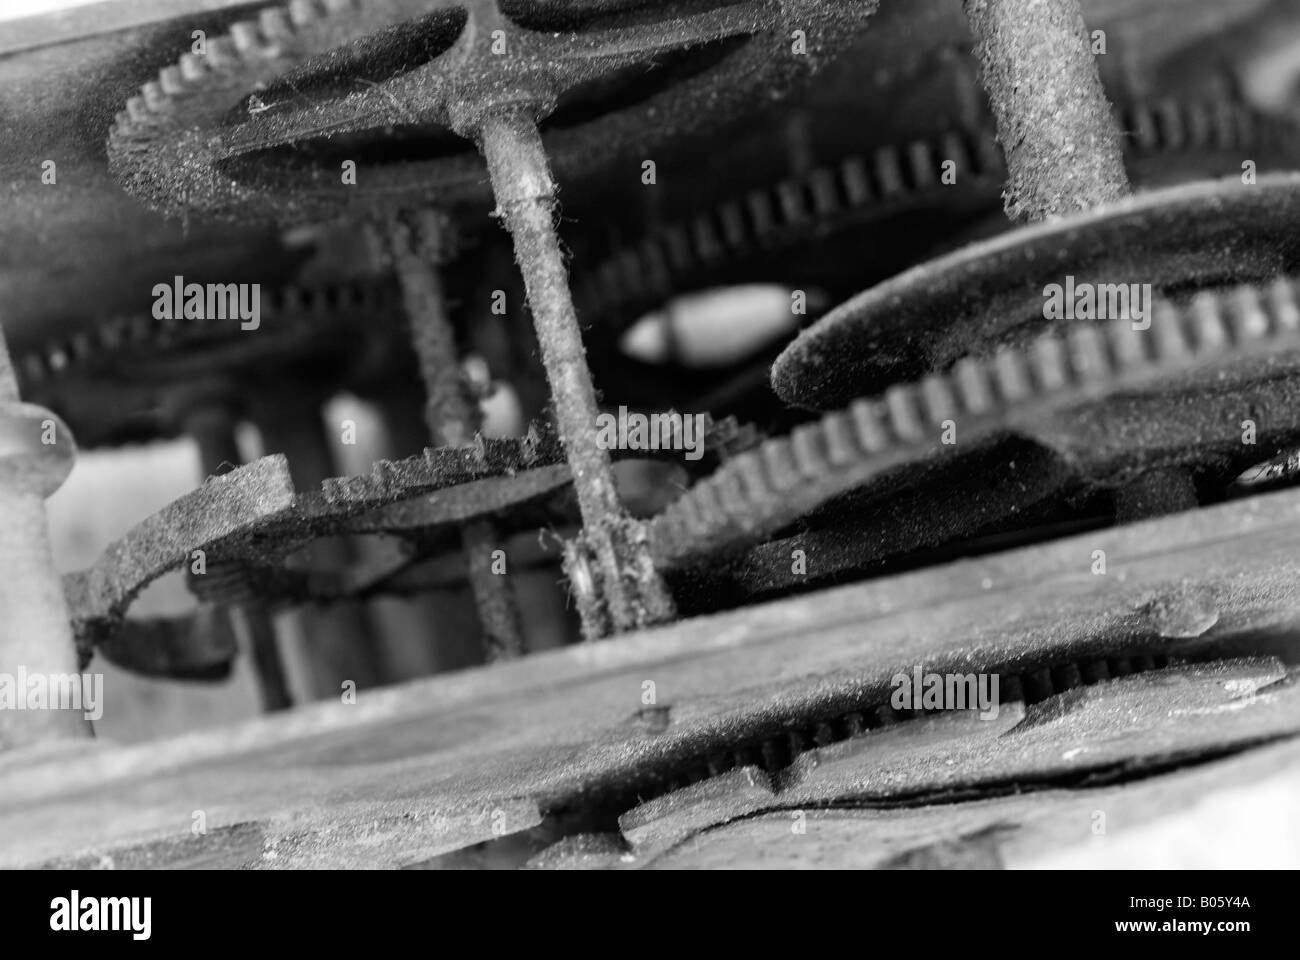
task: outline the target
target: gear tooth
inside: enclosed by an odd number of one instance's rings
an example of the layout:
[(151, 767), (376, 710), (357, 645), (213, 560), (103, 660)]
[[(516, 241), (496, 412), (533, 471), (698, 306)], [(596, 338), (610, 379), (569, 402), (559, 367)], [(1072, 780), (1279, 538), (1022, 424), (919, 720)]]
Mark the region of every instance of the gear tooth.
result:
[(252, 21), (239, 21), (230, 26), (229, 35), (236, 49), (242, 53), (247, 54), (261, 49), (266, 44), (263, 35), (256, 22)]
[(150, 113), (156, 113), (162, 110), (167, 101), (167, 97), (160, 84), (156, 81), (150, 81), (143, 85), (141, 93), (144, 103)]
[(1279, 332), (1294, 333), (1300, 330), (1300, 308), (1297, 304), (1295, 284), (1290, 280), (1281, 276), (1271, 284), (1267, 294), (1269, 309)]
[(124, 111), (128, 121), (138, 123), (143, 122), (149, 117), (151, 113), (142, 95), (136, 95), (128, 99)]
[(1187, 132), (1187, 137), (1190, 143), (1201, 148), (1210, 147), (1219, 139), (1216, 133), (1215, 113), (1212, 109), (1208, 109), (1204, 103), (1198, 102), (1184, 104), (1183, 119)]
[(730, 247), (735, 248), (740, 247), (745, 243), (747, 236), (743, 212), (739, 204), (735, 200), (725, 202), (719, 209), (719, 218), (722, 228), (723, 241)]
[(897, 384), (887, 389), (884, 398), (892, 433), (904, 442), (918, 442), (926, 438), (927, 432), (920, 411), (915, 388), (909, 384)]
[(188, 83), (199, 82), (207, 76), (209, 65), (205, 57), (188, 51), (179, 58), (178, 65), (182, 78)]
[(646, 278), (641, 270), (640, 261), (636, 251), (632, 249), (623, 249), (617, 256), (617, 272), (621, 289), (627, 294), (644, 295), (648, 292), (645, 286)]
[(704, 495), (705, 485), (709, 483), (707, 478), (697, 483), (687, 491), (665, 511), (664, 516), (671, 529), (669, 533), (670, 538), (683, 531), (693, 534), (699, 531), (702, 523), (700, 502)]
[(1121, 371), (1145, 366), (1149, 363), (1146, 346), (1149, 339), (1144, 332), (1135, 330), (1131, 321), (1124, 319), (1116, 319), (1108, 322), (1105, 326), (1106, 337), (1115, 361), (1116, 368)]
[(827, 463), (826, 442), (823, 434), (821, 421), (797, 426), (791, 435), (791, 453), (795, 467), (801, 477), (806, 480), (813, 480), (825, 475), (827, 471)]
[(75, 333), (69, 342), (69, 353), (76, 361), (83, 361), (93, 355), (93, 347), (90, 338), (85, 331), (80, 331)]
[(1009, 347), (1000, 348), (994, 358), (994, 372), (999, 393), (1006, 404), (1014, 404), (1029, 398), (1033, 393), (1030, 373), (1024, 356), (1021, 352)]
[[(1243, 108), (1236, 104), (1226, 101), (1221, 105), (1225, 116), (1223, 123), (1224, 132), (1220, 135), (1227, 149), (1258, 143), (1261, 138), (1261, 118), (1251, 110)], [(1283, 131), (1287, 129), (1284, 125), (1273, 126), (1269, 124), (1268, 133), (1281, 141), (1286, 135)]]
[(807, 223), (810, 219), (810, 214), (803, 190), (803, 186), (798, 180), (784, 179), (777, 184), (776, 191), (779, 206), (783, 221), (789, 225), (795, 225)]
[(701, 494), (698, 499), (698, 511), (694, 514), (692, 531), (696, 533), (706, 532), (710, 525), (713, 517), (728, 516), (728, 504), (724, 496), (721, 484), (710, 478), (701, 484)]
[(1191, 353), (1191, 346), (1188, 342), (1180, 311), (1170, 302), (1162, 298), (1153, 305), (1151, 321), (1151, 333), (1153, 337), (1156, 358), (1163, 362), (1174, 362), (1185, 358)]
[(295, 36), (295, 29), (288, 13), (283, 7), (276, 7), (261, 11), (258, 17), (258, 24), (263, 35), (272, 43), (288, 41)]
[(1187, 145), (1187, 133), (1182, 117), (1179, 100), (1170, 98), (1159, 100), (1156, 106), (1156, 110), (1163, 132), (1162, 140), (1165, 150), (1181, 150)]
[(825, 217), (835, 214), (842, 206), (837, 193), (835, 177), (831, 170), (824, 168), (818, 168), (809, 175), (809, 186), (813, 201), (813, 208), (817, 217)]
[(1035, 381), (1041, 390), (1049, 393), (1063, 389), (1070, 384), (1070, 373), (1064, 346), (1058, 337), (1047, 335), (1035, 339), (1030, 350), (1030, 357)]
[(755, 190), (748, 193), (745, 198), (745, 206), (748, 211), (753, 228), (754, 237), (760, 239), (769, 234), (775, 229), (775, 215), (772, 207), (771, 198), (765, 191)]
[[(762, 499), (764, 492), (769, 488), (760, 463), (756, 458), (745, 457), (733, 461), (730, 469), (722, 471), (717, 490), (721, 504), (725, 506), (727, 515), (733, 515), (738, 511), (749, 512), (751, 506)], [(783, 442), (776, 445), (784, 446)]]
[(864, 205), (870, 202), (872, 196), (870, 180), (864, 158), (860, 156), (854, 155), (843, 161), (840, 166), (840, 176), (844, 186), (844, 191), (848, 204), (852, 207)]
[(963, 409), (969, 414), (978, 415), (990, 412), (995, 406), (996, 402), (989, 379), (986, 363), (972, 357), (964, 357), (955, 364), (952, 375), (958, 392), (959, 401)]
[(1228, 341), (1228, 333), (1222, 312), (1222, 300), (1215, 292), (1203, 291), (1193, 297), (1190, 309), (1195, 329), (1196, 351), (1201, 354), (1226, 346)]
[(718, 238), (717, 232), (708, 213), (697, 216), (692, 222), (691, 229), (696, 249), (702, 261), (708, 263), (721, 258), (725, 252)]
[(919, 189), (928, 188), (938, 184), (938, 165), (930, 143), (919, 139), (908, 146), (908, 165), (912, 184)]
[(314, 0), (290, 0), (288, 10), (290, 20), (296, 27), (302, 27), (314, 23), (323, 17), (323, 8)]
[(784, 442), (777, 441), (761, 447), (759, 457), (767, 479), (767, 483), (774, 489), (781, 492), (793, 489), (801, 483), (797, 460), (790, 445)]
[(218, 67), (233, 66), (238, 64), (243, 60), (230, 36), (219, 36), (208, 40), (206, 55), (213, 66)]
[(671, 274), (665, 253), (660, 245), (656, 236), (650, 235), (643, 241), (639, 256), (643, 267), (646, 283), (651, 290), (662, 291), (671, 289)]
[(1144, 101), (1133, 105), (1130, 116), (1126, 122), (1126, 129), (1130, 131), (1138, 151), (1147, 153), (1152, 152), (1159, 146), (1159, 133), (1154, 114)]
[(38, 352), (33, 352), (24, 356), (21, 362), (25, 377), (29, 384), (35, 384), (44, 380), (47, 374), (44, 359)]
[(975, 164), (968, 141), (959, 132), (950, 130), (942, 134), (939, 141), (940, 156), (945, 160), (952, 160), (956, 165), (958, 177), (968, 172), (974, 172)]
[(883, 425), (884, 412), (878, 401), (867, 399), (859, 399), (852, 402), (847, 410), (852, 421), (857, 442), (864, 452), (871, 454), (884, 450), (889, 444), (889, 439)]
[(934, 425), (942, 425), (946, 420), (955, 419), (958, 414), (958, 407), (952, 384), (947, 376), (941, 374), (933, 373), (924, 377), (920, 384), (920, 391), (926, 419)]
[(675, 222), (664, 229), (663, 240), (667, 251), (670, 264), (675, 271), (682, 272), (688, 271), (693, 264), (694, 259), (691, 249), (691, 241), (685, 227)]
[(1249, 142), (1253, 137), (1239, 139), (1239, 133), (1250, 135), (1251, 111), (1239, 110), (1234, 103), (1222, 97), (1216, 97), (1200, 111), (1206, 116), (1207, 133), (1204, 142), (1212, 148), (1229, 149), (1240, 143)]
[(170, 65), (160, 70), (158, 83), (163, 92), (170, 96), (178, 95), (184, 92), (187, 87), (180, 69), (179, 65)]
[(857, 458), (854, 444), (853, 427), (849, 417), (844, 412), (838, 412), (828, 416), (822, 421), (826, 451), (826, 458), (832, 467), (844, 466), (855, 462)]
[(897, 151), (890, 147), (883, 147), (875, 152), (873, 166), (879, 193), (882, 198), (894, 197), (904, 193), (906, 188), (902, 173), (900, 158)]
[(1268, 337), (1270, 330), (1269, 318), (1262, 303), (1259, 288), (1252, 286), (1240, 286), (1230, 293), (1227, 304), (1232, 337), (1235, 344), (1245, 344)]
[(1094, 324), (1080, 324), (1071, 328), (1067, 335), (1067, 340), (1070, 362), (1076, 377), (1083, 383), (1096, 383), (1104, 380), (1111, 374), (1111, 367), (1107, 353), (1105, 336), (1103, 330)]

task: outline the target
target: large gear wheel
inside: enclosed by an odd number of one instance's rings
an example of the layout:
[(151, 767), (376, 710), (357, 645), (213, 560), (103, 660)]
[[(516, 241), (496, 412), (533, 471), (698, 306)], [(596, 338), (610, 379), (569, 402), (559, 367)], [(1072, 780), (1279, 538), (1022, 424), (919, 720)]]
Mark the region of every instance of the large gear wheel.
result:
[[(752, 102), (756, 90), (773, 97), (807, 74), (874, 12), (875, 0), (856, 0), (829, 8), (806, 0), (732, 0), (726, 3), (675, 2), (663, 5), (627, 0), (571, 5), (495, 0), (378, 0), (372, 3), (300, 1), (270, 10), (209, 42), (206, 54), (186, 53), (128, 103), (109, 136), (110, 165), (120, 180), (147, 203), (174, 215), (199, 210), (221, 215), (301, 221), (374, 207), (440, 205), (487, 197), (486, 180), (470, 143), (485, 116), (498, 109), (522, 107), (545, 122), (547, 150), (560, 175), (588, 172), (615, 150), (626, 151), (716, 121)], [(357, 168), (352, 185), (339, 172), (346, 160)], [(367, 148), (384, 143), (383, 164)]]
[(987, 355), (1001, 345), (1021, 344), (1063, 325), (1045, 317), (1045, 290), (1049, 284), (1143, 283), (1169, 295), (1244, 282), (1260, 282), (1300, 265), (1300, 248), (1293, 227), (1300, 205), (1300, 174), (1265, 175), (1249, 183), (1233, 178), (1154, 190), (1075, 216), (1029, 226), (922, 264), (868, 290), (827, 314), (790, 344), (772, 367), (772, 387), (786, 402), (824, 410), (885, 389), (890, 383), (945, 369), (965, 354)]

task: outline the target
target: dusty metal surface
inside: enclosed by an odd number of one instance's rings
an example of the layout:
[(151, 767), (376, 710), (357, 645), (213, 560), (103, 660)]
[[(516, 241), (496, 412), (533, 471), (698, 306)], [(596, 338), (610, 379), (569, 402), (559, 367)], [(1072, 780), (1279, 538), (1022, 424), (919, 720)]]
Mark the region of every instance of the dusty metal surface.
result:
[[(1080, 477), (1099, 481), (1168, 464), (1169, 451), (1202, 463), (1216, 434), (1220, 447), (1243, 456), (1239, 418), (1275, 396), (1286, 410), (1289, 396), (1283, 382), (1300, 322), (1293, 289), (1282, 280), (1265, 291), (1244, 288), (1227, 295), (1205, 294), (1184, 310), (1165, 302), (1154, 304), (1150, 338), (1127, 318), (1102, 325), (1076, 324), (1066, 338), (1045, 336), (1027, 350), (1003, 349), (991, 360), (964, 359), (949, 375), (935, 375), (915, 384), (894, 386), (879, 399), (862, 400), (732, 460), (672, 504), (651, 526), (657, 558), (667, 565), (706, 551), (718, 552), (771, 534), (833, 498), (942, 456), (972, 456), (1006, 435), (1026, 436), (1065, 455)], [(1285, 415), (1267, 418), (1275, 444), (1294, 440), (1300, 425)], [(1063, 482), (1060, 476), (1047, 469), (1040, 475), (1051, 491)], [(1252, 392), (1249, 401), (1231, 393), (1233, 384)], [(1022, 490), (1019, 503), (1034, 502), (1036, 495)], [(1147, 444), (1142, 442), (1143, 427), (1152, 428)], [(954, 439), (944, 439), (950, 423)]]
[(1044, 288), (1072, 276), (1076, 284), (1147, 283), (1170, 294), (1243, 282), (1259, 282), (1294, 268), (1297, 254), (1293, 231), (1300, 176), (1273, 173), (1248, 186), (1238, 178), (1180, 186), (1143, 194), (1082, 216), (1031, 227), (966, 248), (906, 272), (844, 303), (802, 334), (773, 365), (773, 389), (790, 402), (817, 408), (831, 407), (879, 390), (893, 382), (947, 366), (968, 353), (983, 355), (1006, 343), (1020, 343), (1068, 325), (1044, 318)]
[[(1286, 492), (1054, 543), (677, 625), (614, 643), (562, 651), (363, 696), (354, 704), (322, 703), (225, 731), (139, 748), (96, 747), (74, 755), (9, 754), (2, 762), (24, 770), (0, 786), (0, 821), (15, 840), (4, 852), (5, 862), (204, 863), (210, 865), (393, 865), (416, 862), (487, 840), (495, 814), (508, 833), (530, 829), (540, 814), (553, 820), (537, 842), (618, 828), (601, 810), (620, 815), (646, 799), (711, 776), (709, 758), (735, 752), (772, 773), (804, 769), (806, 748), (818, 749), (821, 727), (850, 754), (882, 733), (868, 709), (889, 702), (890, 675), (922, 664), (928, 670), (995, 668), (1005, 678), (1017, 677), (1029, 706), (1015, 733), (1059, 754), (1063, 743), (1085, 748), (1063, 761), (1069, 771), (1108, 770), (1122, 754), (1129, 762), (1122, 780), (1188, 763), (1183, 746), (1204, 758), (1297, 732), (1293, 682), (1273, 683), (1279, 667), (1263, 661), (1235, 664), (1230, 658), (1293, 636), (1297, 618), (1290, 544), (1300, 521), (1300, 498)], [(918, 843), (932, 830), (956, 840), (970, 812), (948, 806), (946, 818), (929, 817), (925, 830), (901, 827), (900, 843)], [(1112, 710), (1126, 715), (1131, 739), (1094, 752), (1092, 729)], [(921, 778), (912, 755), (865, 750), (866, 768)], [(1164, 657), (1229, 658), (1222, 665), (1159, 670)], [(643, 680), (655, 681), (659, 705), (649, 714), (640, 700)], [(1041, 784), (1049, 791), (1090, 790), (1051, 773)], [(1066, 669), (1102, 660), (1116, 681)], [(1089, 570), (1092, 550), (1105, 550), (1110, 566), (1103, 577)], [(901, 719), (882, 731), (916, 727), (924, 743), (927, 719)], [(1027, 776), (1009, 749), (1005, 773), (1014, 784)], [(726, 814), (695, 819), (695, 834), (733, 818)], [(195, 809), (206, 811), (208, 835), (190, 834)], [(1018, 808), (1025, 821), (1049, 813), (1049, 805)], [(724, 789), (728, 810), (751, 808)], [(764, 753), (775, 737), (787, 738), (781, 751)], [(1156, 740), (1140, 733), (1149, 722), (1162, 731)], [(804, 750), (791, 754), (793, 731)]]
[[(556, 113), (548, 152), (566, 173), (597, 158), (593, 145), (624, 150), (646, 144), (660, 114), (674, 117), (672, 133), (743, 105), (754, 88), (778, 92), (875, 11), (874, 1), (833, 5), (756, 0), (713, 7), (668, 2), (651, 8), (610, 4), (563, 10), (553, 5), (476, 0), (470, 4), (384, 0), (363, 5), (343, 4), (327, 12), (306, 6), (270, 10), (214, 40), (214, 57), (185, 56), (141, 89), (117, 118), (108, 150), (115, 174), (154, 206), (179, 212), (178, 201), (227, 214), (312, 218), (356, 202), (448, 205), (467, 194), (482, 196), (481, 172), (471, 153), (454, 146), (455, 135), (476, 136), (485, 119), (507, 105), (524, 106), (536, 121)], [(412, 141), (407, 163), (366, 169), (353, 190), (342, 189), (339, 158), (364, 155), (365, 135), (384, 131)], [(812, 55), (801, 60), (789, 55), (787, 37), (796, 26), (806, 32)], [(632, 79), (652, 65), (665, 77), (645, 91)]]
[[(1255, 756), (1292, 757), (1300, 716), (1296, 693), (1295, 490), (1233, 500), (1296, 477), (1296, 196), (1294, 99), (1300, 23), (1277, 3), (924, 0), (908, 5), (818, 0), (342, 1), (159, 7), (134, 1), (25, 23), (0, 42), (0, 166), (14, 203), (0, 227), (0, 316), (17, 372), (0, 382), (0, 566), (10, 568), (0, 642), (0, 709), (8, 670), (88, 668), (97, 654), (141, 676), (216, 683), (250, 661), (265, 720), (141, 748), (79, 743), (71, 711), (1, 715), (0, 800), (0, 862), (12, 865), (599, 867), (860, 863), (895, 868), (1005, 865), (1027, 835), (1067, 849), (1082, 801), (1141, 808), (1231, 768), (1264, 783)], [(72, 431), (96, 449), (183, 435), (198, 443), (202, 485), (117, 527), (82, 571), (56, 575), (42, 503), (73, 464)], [(1048, 309), (1051, 284), (1141, 291), (1119, 316)], [(180, 301), (183, 280), (265, 297), (265, 317)], [(928, 671), (994, 684), (991, 702), (921, 700)], [(147, 614), (146, 587), (182, 570), (189, 613)], [(420, 663), (488, 666), (413, 684)], [(778, 823), (809, 842), (798, 852), (761, 837)], [(917, 702), (895, 698), (905, 675), (916, 674)]]

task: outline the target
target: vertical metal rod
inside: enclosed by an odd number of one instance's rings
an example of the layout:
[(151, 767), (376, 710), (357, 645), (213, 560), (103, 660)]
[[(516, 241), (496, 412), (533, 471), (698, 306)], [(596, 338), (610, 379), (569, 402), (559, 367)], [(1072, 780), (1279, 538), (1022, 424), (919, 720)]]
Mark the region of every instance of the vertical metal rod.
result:
[[(313, 694), (316, 698), (338, 697), (343, 681), (352, 681), (358, 689), (376, 686), (384, 681), (384, 660), (363, 606), (355, 601), (335, 603), (327, 610), (308, 608), (300, 611), (311, 666)], [(267, 451), (284, 453), (297, 490), (308, 490), (337, 473), (318, 398), (309, 388), (285, 390), (254, 416)], [(355, 559), (349, 544), (339, 540), (328, 540), (315, 544), (312, 557), (340, 567)]]
[(536, 125), (529, 115), (511, 112), (485, 122), (481, 134), (481, 146), (492, 181), (498, 209), (512, 235), (552, 392), (561, 439), (568, 455), (581, 512), (586, 526), (597, 527), (623, 512), (615, 489), (610, 454), (598, 445), (596, 427), (599, 409), (555, 228), (556, 189)]
[[(399, 677), (419, 676), (461, 668), (474, 663), (483, 646), (476, 637), (469, 643), (474, 624), (483, 625), (472, 593), (456, 590), (443, 590), (409, 597), (395, 603), (381, 599), (371, 607), (371, 616), (383, 618), (387, 635), (404, 638), (401, 646), (388, 646)], [(405, 383), (388, 385), (371, 397), (380, 407), (388, 443), (383, 456), (394, 458), (419, 455), (430, 443), (424, 416), (411, 402)]]
[(1074, 213), (1124, 197), (1130, 190), (1118, 132), (1091, 50), (1091, 40), (1077, 0), (963, 0), (975, 37), (982, 82), (989, 96), (1011, 178), (1003, 199), (1010, 219), (1035, 221)]
[[(963, 0), (976, 40), (976, 51), (981, 63), (981, 80), (989, 96), (1011, 178), (1004, 196), (1006, 213), (1011, 219), (1035, 221), (1077, 213), (1129, 196), (1131, 189), (1124, 165), (1119, 133), (1091, 49), (1091, 38), (1077, 0)], [(1129, 487), (1116, 492), (1117, 520), (1124, 522), (1195, 507), (1197, 501), (1194, 482), (1187, 470), (1169, 469), (1135, 479)]]
[[(395, 268), (401, 284), (413, 342), (426, 395), (425, 418), (430, 437), (437, 446), (464, 446), (472, 443), (481, 425), (481, 412), (459, 363), (454, 332), (447, 316), (446, 302), (437, 265), (442, 260), (441, 237), (444, 225), (432, 212), (421, 215), (418, 236), (399, 218), (394, 218), (387, 226)], [(467, 568), (467, 575), (479, 612), (487, 660), (512, 659), (523, 653), (523, 633), (510, 581), (493, 570), (493, 556), (500, 542), (493, 524), (485, 519), (465, 524), (460, 531)]]
[[(56, 422), (56, 451), (43, 451), (36, 438), (41, 430), (40, 410), (20, 404), (18, 387), (2, 332), (0, 332), (0, 607), (0, 670), (10, 675), (16, 685), (21, 674), (51, 678), (77, 674), (80, 668), (61, 579), (54, 565), (44, 499), (61, 484), (75, 457), (75, 444), (66, 426)], [(0, 709), (0, 749), (56, 739), (91, 736), (91, 727), (83, 712), (59, 709)], [(26, 698), (26, 684), (15, 695)]]
[(617, 493), (610, 455), (597, 440), (598, 405), (555, 227), (556, 189), (536, 122), (527, 109), (502, 109), (479, 124), (476, 135), (492, 181), (498, 212), (512, 236), (517, 261), (523, 276), (562, 441), (571, 470), (584, 527), (583, 536), (595, 563), (586, 562), (581, 544), (566, 551), (566, 561), (588, 638), (663, 622), (675, 614), (670, 594), (649, 557), (648, 545), (639, 525), (624, 513)]
[[(252, 657), (264, 712), (286, 709), (292, 705), (285, 667), (279, 650), (274, 623), (269, 612), (260, 604), (243, 604), (230, 609), (227, 613), (237, 630), (241, 627)], [(236, 442), (234, 417), (224, 404), (198, 407), (186, 417), (185, 431), (198, 445), (201, 470), (207, 475), (218, 475), (229, 471), (243, 462)]]

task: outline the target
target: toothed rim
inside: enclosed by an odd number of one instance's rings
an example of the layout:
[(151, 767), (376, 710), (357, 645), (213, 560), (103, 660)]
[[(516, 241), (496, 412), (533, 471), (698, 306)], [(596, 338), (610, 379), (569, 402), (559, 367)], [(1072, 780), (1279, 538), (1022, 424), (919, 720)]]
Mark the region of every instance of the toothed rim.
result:
[[(1123, 282), (1150, 282), (1157, 290), (1204, 282), (1204, 264), (1194, 257), (1213, 247), (1241, 281), (1255, 281), (1300, 264), (1300, 236), (1290, 226), (1300, 220), (1300, 174), (1262, 174), (1252, 186), (1236, 178), (1200, 182), (1152, 191), (1074, 217), (1028, 226), (917, 266), (841, 304), (800, 334), (773, 363), (771, 381), (776, 394), (790, 404), (818, 409), (832, 408), (893, 381), (944, 365), (948, 347), (955, 348), (958, 331), (966, 352), (980, 354), (992, 349), (1020, 318), (1008, 304), (1007, 284), (1026, 297), (1040, 296), (1044, 283), (1060, 282), (1067, 273), (1089, 278), (1104, 264), (1112, 276), (1123, 269), (1110, 267), (1122, 255), (1131, 255), (1136, 263)], [(1157, 253), (1169, 259), (1165, 273), (1156, 275), (1146, 266)], [(1233, 282), (1233, 278), (1215, 279), (1214, 287)]]
[[(257, 20), (239, 21), (225, 35), (207, 41), (207, 55), (199, 60), (188, 53), (149, 82), (119, 111), (107, 142), (112, 173), (129, 189), (159, 210), (178, 216), (199, 207), (221, 214), (268, 219), (339, 214), (361, 195), (373, 203), (443, 202), (485, 195), (485, 181), (471, 144), (463, 157), (411, 162), (373, 171), (349, 190), (324, 189), (325, 171), (304, 169), (302, 190), (270, 189), (236, 182), (216, 168), (221, 160), (206, 129), (245, 96), (315, 56), (425, 15), (443, 11), (497, 17), (493, 0), (429, 0), (425, 3), (393, 1), (395, 9), (383, 10), (384, 2), (294, 0), (288, 7), (263, 11)], [(631, 122), (671, 104), (666, 98), (722, 89), (726, 95), (709, 98), (710, 107), (749, 103), (739, 88), (764, 83), (766, 94), (811, 71), (827, 51), (815, 47), (813, 57), (776, 58), (764, 45), (750, 42), (742, 52), (629, 108), (612, 112), (577, 128), (558, 130), (552, 144), (553, 165), (595, 163), (600, 152), (590, 149), (595, 135), (584, 128), (618, 122), (644, 140), (656, 125)], [(743, 7), (722, 7), (689, 14), (704, 26), (714, 16), (724, 37), (743, 22), (749, 42), (762, 35), (781, 40), (787, 20), (798, 13), (800, 27), (813, 36), (824, 34), (824, 46), (852, 35), (849, 25), (858, 26), (875, 12), (874, 0), (823, 10), (781, 0), (747, 0)], [(527, 43), (545, 43), (559, 50), (585, 34), (527, 30), (500, 14), (501, 20)], [(648, 26), (622, 28), (630, 38), (647, 35), (646, 57), (654, 56), (653, 42), (667, 43), (683, 20), (665, 20), (657, 34)], [(235, 99), (211, 105), (203, 101), (226, 91)], [(735, 83), (717, 83), (717, 70), (728, 70)], [(688, 111), (692, 124), (706, 111)], [(195, 123), (186, 115), (202, 107)], [(574, 81), (590, 79), (578, 71)], [(700, 45), (714, 40), (701, 34)]]
[[(825, 226), (835, 218), (866, 214), (889, 215), (905, 204), (925, 202), (940, 188), (938, 157), (955, 161), (965, 194), (1000, 189), (1006, 168), (991, 125), (971, 132), (946, 131), (931, 138), (879, 148), (870, 155), (849, 155), (835, 164), (721, 201), (690, 220), (671, 223), (609, 254), (586, 270), (575, 264), (575, 286), (583, 314), (599, 318), (601, 327), (618, 334), (647, 309), (713, 272), (735, 267), (744, 257), (765, 254), (787, 234), (793, 239), (803, 235), (802, 227)], [(1119, 112), (1120, 127), (1128, 134), (1124, 143), (1134, 162), (1209, 151), (1263, 149), (1300, 140), (1300, 131), (1281, 121), (1266, 121), (1245, 104), (1226, 98), (1182, 100), (1164, 99), (1126, 104)]]
[(940, 442), (945, 420), (960, 421), (964, 448), (987, 438), (1041, 428), (1053, 412), (1159, 382), (1201, 366), (1300, 345), (1300, 302), (1296, 280), (1282, 279), (1263, 289), (1250, 287), (1198, 294), (1185, 309), (1159, 300), (1150, 331), (1135, 330), (1130, 320), (1075, 325), (1063, 335), (1043, 337), (1023, 349), (1006, 347), (987, 359), (963, 358), (949, 374), (934, 374), (914, 383), (894, 386), (877, 398), (855, 400), (848, 406), (731, 460), (689, 490), (650, 523), (652, 555), (664, 568), (673, 568), (705, 553), (725, 551), (770, 534), (828, 501), (896, 469), (956, 449)]

